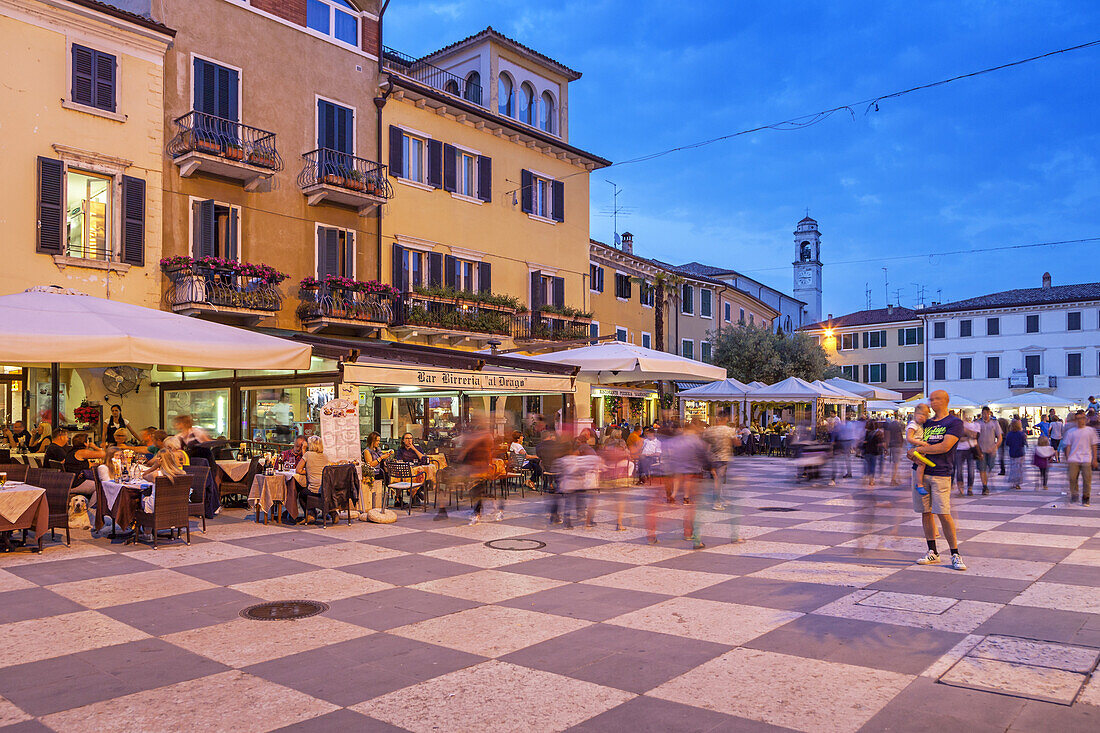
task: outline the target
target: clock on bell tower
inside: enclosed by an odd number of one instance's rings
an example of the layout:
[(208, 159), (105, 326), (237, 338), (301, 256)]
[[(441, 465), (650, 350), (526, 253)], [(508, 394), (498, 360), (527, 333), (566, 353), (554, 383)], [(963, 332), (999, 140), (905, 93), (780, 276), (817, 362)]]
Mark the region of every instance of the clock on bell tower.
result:
[(821, 321), (821, 305), (822, 283), (821, 277), (822, 263), (820, 259), (820, 234), (816, 221), (807, 216), (797, 224), (794, 234), (795, 239), (796, 257), (794, 263), (794, 297), (807, 303), (806, 310), (809, 323)]

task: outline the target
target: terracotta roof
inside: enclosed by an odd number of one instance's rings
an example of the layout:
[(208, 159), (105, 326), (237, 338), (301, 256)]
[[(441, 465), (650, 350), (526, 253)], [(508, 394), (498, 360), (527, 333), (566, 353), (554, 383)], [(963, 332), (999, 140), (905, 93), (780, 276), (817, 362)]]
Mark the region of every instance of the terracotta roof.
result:
[(697, 275), (712, 276), (732, 272), (731, 270), (703, 264), (698, 262), (691, 262), (679, 266), (680, 269)]
[(1100, 282), (1034, 288), (1014, 289), (932, 306), (923, 309), (922, 313), (939, 313), (956, 311), (1052, 304), (1091, 300), (1100, 300)]
[(801, 220), (797, 223), (799, 224), (808, 222), (816, 224), (816, 220), (815, 220), (808, 216), (806, 216)]
[(855, 312), (801, 327), (800, 331), (821, 329), (831, 327), (836, 328), (900, 322), (904, 321), (919, 320), (920, 316), (919, 311), (899, 306), (893, 306), (891, 309), (884, 308), (865, 310)]
[(487, 38), (492, 38), (512, 46), (524, 52), (532, 55), (554, 67), (571, 81), (578, 80), (582, 74), (545, 55), (500, 33), (488, 25), (486, 29), (423, 56), (421, 60), (427, 60), (446, 53), (471, 42)]
[(728, 288), (733, 288), (730, 284), (724, 281), (708, 275), (693, 271), (683, 266), (679, 266), (657, 260), (654, 260), (659, 266), (671, 272), (682, 276), (686, 276), (692, 279)]
[(122, 9), (111, 4), (97, 0), (66, 0), (72, 4), (98, 11), (113, 17), (131, 22), (135, 24), (173, 37), (176, 35), (176, 31), (143, 15)]
[[(781, 291), (731, 269), (712, 266), (697, 262), (691, 262), (678, 267), (683, 270), (698, 276), (716, 277), (722, 275), (726, 275), (749, 281), (762, 288), (795, 302), (804, 304), (806, 303)], [(726, 284), (753, 297), (758, 297), (749, 291), (727, 282)]]

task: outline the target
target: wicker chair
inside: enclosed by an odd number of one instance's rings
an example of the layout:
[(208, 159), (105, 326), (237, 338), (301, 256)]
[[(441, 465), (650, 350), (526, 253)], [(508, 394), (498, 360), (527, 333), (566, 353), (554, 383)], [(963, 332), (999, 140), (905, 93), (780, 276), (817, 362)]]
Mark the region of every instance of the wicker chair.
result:
[(191, 487), (188, 504), (188, 509), (190, 516), (201, 518), (202, 526), (202, 531), (205, 535), (206, 529), (205, 504), (207, 478), (210, 470), (208, 466), (202, 465), (189, 465), (182, 468), (191, 478)]
[(143, 501), (137, 515), (137, 520), (139, 528), (150, 530), (153, 550), (157, 549), (157, 533), (162, 530), (182, 529), (186, 530), (186, 543), (190, 546), (189, 515), (189, 504), (188, 499), (192, 484), (192, 476), (186, 475), (171, 477), (156, 477), (155, 482), (155, 500), (152, 512), (145, 512)]
[(344, 496), (344, 508), (347, 513), (349, 526), (351, 522), (350, 510), (353, 494), (357, 497), (359, 478), (354, 464), (336, 464), (323, 467), (320, 493), (303, 490), (299, 495), (303, 500), (306, 516), (302, 522), (308, 521), (308, 514), (313, 509), (319, 509), (321, 513), (321, 527), (326, 528), (329, 514), (338, 504), (338, 493), (342, 492)]
[(22, 482), (27, 480), (28, 465), (21, 463), (8, 463), (6, 464), (0, 464), (0, 472), (7, 473), (7, 479), (11, 481), (18, 481)]
[(260, 463), (258, 458), (252, 458), (248, 470), (240, 482), (228, 481), (222, 481), (220, 488), (221, 498), (223, 505), (228, 505), (228, 499), (232, 497), (239, 497), (247, 507), (247, 498), (251, 490), (255, 477), (260, 470)]
[[(421, 489), (426, 482), (422, 479), (414, 479), (412, 470), (414, 464), (406, 462), (390, 460), (386, 462), (386, 470), (388, 477), (387, 489), (393, 494), (393, 499), (395, 504), (399, 503), (402, 493), (408, 492), (407, 514), (411, 516), (412, 500), (417, 491)], [(426, 495), (421, 500), (425, 512), (427, 506)]]
[(39, 476), (37, 486), (45, 490), (49, 511), (49, 521), (48, 526), (51, 532), (51, 538), (56, 538), (55, 528), (64, 528), (66, 545), (70, 544), (70, 533), (68, 521), (68, 512), (69, 492), (73, 485), (73, 475), (65, 472), (46, 471)]

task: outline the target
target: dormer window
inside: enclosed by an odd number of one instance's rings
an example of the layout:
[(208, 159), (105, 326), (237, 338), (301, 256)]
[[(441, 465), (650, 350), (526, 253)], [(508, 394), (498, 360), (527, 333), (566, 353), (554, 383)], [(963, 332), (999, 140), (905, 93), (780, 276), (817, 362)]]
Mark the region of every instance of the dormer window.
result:
[(545, 91), (542, 95), (540, 122), (540, 127), (546, 132), (552, 134), (556, 134), (556, 106), (553, 97), (549, 91)]
[(307, 14), (306, 23), (307, 27), (348, 44), (358, 47), (359, 43), (358, 20), (359, 12), (348, 0), (307, 0)]
[(514, 93), (514, 87), (511, 78), (506, 74), (502, 73), (499, 77), (498, 86), (498, 110), (500, 114), (510, 117), (515, 117)]

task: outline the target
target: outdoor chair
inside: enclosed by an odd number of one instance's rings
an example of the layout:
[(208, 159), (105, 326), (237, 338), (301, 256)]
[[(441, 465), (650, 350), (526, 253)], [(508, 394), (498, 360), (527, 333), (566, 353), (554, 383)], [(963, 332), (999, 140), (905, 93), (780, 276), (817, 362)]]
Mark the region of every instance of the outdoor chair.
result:
[(217, 466), (212, 450), (204, 445), (194, 445), (186, 450), (190, 460), (190, 465), (208, 467), (209, 471), (207, 478), (205, 497), (205, 509), (204, 516), (209, 519), (214, 517), (221, 505), (219, 488), (216, 479)]
[(192, 483), (191, 475), (185, 475), (170, 477), (159, 476), (155, 480), (153, 512), (146, 512), (144, 498), (141, 503), (137, 515), (137, 522), (140, 529), (147, 529), (151, 532), (153, 550), (157, 549), (157, 536), (159, 531), (184, 529), (186, 533), (186, 544), (190, 546), (189, 513), (189, 505), (188, 498)]
[(259, 458), (252, 458), (248, 469), (244, 476), (240, 482), (230, 481), (223, 481), (221, 484), (221, 500), (224, 505), (228, 506), (231, 499), (236, 497), (247, 506), (247, 498), (251, 490), (255, 477), (260, 471), (260, 462)]
[(70, 533), (68, 521), (68, 512), (69, 492), (73, 484), (73, 475), (65, 472), (58, 472), (48, 471), (39, 476), (39, 487), (45, 490), (49, 512), (49, 518), (48, 527), (51, 533), (51, 540), (56, 538), (55, 529), (62, 527), (65, 531), (65, 539), (66, 545), (70, 544)]
[(18, 481), (23, 482), (27, 481), (28, 465), (21, 463), (8, 463), (4, 464), (0, 464), (0, 472), (6, 472), (8, 481)]
[(206, 533), (206, 522), (205, 501), (208, 475), (211, 470), (205, 465), (189, 465), (182, 468), (191, 478), (191, 489), (189, 495), (188, 506), (189, 516), (201, 518), (202, 526), (202, 533)]
[(334, 509), (338, 509), (341, 503), (346, 511), (349, 525), (351, 521), (350, 509), (353, 498), (357, 497), (358, 489), (358, 478), (355, 464), (335, 464), (323, 467), (320, 493), (304, 490), (299, 495), (302, 499), (306, 516), (302, 519), (305, 524), (312, 509), (321, 510), (321, 527), (326, 528), (329, 515)]
[[(413, 477), (413, 464), (406, 462), (390, 460), (386, 462), (386, 470), (388, 477), (387, 487), (392, 494), (394, 504), (399, 504), (403, 492), (408, 494), (407, 513), (411, 515), (413, 496), (424, 486), (425, 480)], [(422, 506), (426, 512), (427, 503), (426, 496), (422, 495)]]
[(64, 471), (64, 461), (48, 460), (46, 468), (57, 471)]
[(508, 492), (507, 487), (512, 482), (517, 483), (521, 493), (521, 497), (525, 496), (524, 490), (530, 475), (530, 470), (525, 468), (526, 457), (518, 454), (509, 453), (505, 473), (500, 480), (504, 489), (504, 497), (507, 498)]

